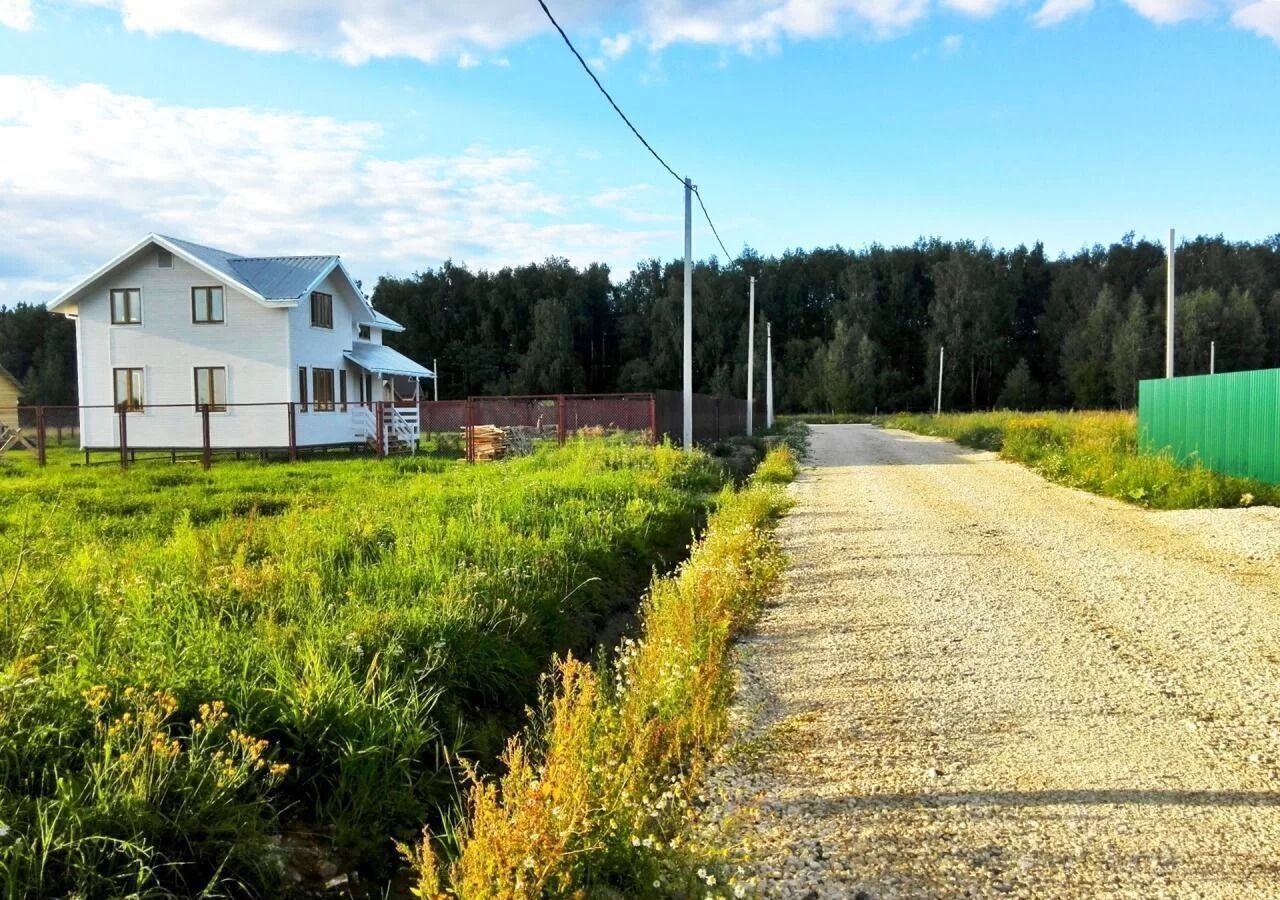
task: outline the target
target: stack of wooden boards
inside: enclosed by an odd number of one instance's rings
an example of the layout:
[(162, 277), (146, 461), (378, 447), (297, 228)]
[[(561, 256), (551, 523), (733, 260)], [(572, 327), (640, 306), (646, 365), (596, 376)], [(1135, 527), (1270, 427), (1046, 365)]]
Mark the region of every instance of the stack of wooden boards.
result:
[(473, 447), (474, 457), (477, 461), (498, 459), (506, 454), (508, 447), (506, 432), (500, 427), (491, 425), (478, 425), (473, 427)]

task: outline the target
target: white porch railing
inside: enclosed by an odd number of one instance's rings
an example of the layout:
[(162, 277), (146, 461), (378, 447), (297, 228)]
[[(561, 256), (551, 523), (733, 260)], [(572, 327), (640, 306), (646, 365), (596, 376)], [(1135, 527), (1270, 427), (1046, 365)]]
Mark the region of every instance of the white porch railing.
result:
[(351, 411), (352, 427), (354, 438), (359, 441), (372, 441), (376, 439), (377, 429), (375, 410), (368, 406), (352, 406)]
[(394, 439), (409, 445), (411, 454), (415, 455), (420, 433), (419, 409), (416, 405), (412, 407), (399, 407), (387, 404), (384, 408), (384, 423), (386, 430), (386, 446), (391, 447)]
[[(383, 408), (382, 435), (383, 445), (388, 451), (403, 446), (415, 454), (420, 435), (420, 423), (419, 410), (416, 406), (410, 407), (398, 407), (388, 403)], [(354, 438), (359, 441), (376, 442), (378, 437), (378, 427), (376, 407), (364, 406), (351, 407), (351, 424)]]

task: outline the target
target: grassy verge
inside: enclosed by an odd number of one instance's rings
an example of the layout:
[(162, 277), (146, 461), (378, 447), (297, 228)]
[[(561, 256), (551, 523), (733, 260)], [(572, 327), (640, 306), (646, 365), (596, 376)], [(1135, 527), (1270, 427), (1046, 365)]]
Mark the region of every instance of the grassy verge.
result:
[(492, 760), (520, 722), (554, 653), (590, 647), (598, 628), (641, 593), (654, 568), (680, 560), (726, 477), (701, 454), (582, 441), (501, 464), (473, 466), (431, 458), (272, 465), (223, 462), (206, 474), (193, 466), (140, 466), (124, 474), (109, 467), (0, 465), (0, 896), (181, 896), (266, 893), (288, 884), (313, 892), (336, 874), (382, 879), (396, 866), (389, 837), (409, 837), (457, 796), (451, 754)]
[(724, 734), (731, 690), (730, 645), (735, 635), (751, 620), (781, 571), (781, 558), (767, 528), (787, 503), (779, 484), (795, 475), (792, 453), (785, 445), (772, 450), (751, 483), (738, 493), (725, 491), (703, 539), (676, 574), (655, 579), (643, 606), (642, 632), (638, 640), (625, 642), (615, 660), (591, 666), (571, 658), (559, 662), (548, 682), (544, 700), (529, 730), (509, 743), (503, 757), (506, 773), (494, 782), (477, 778), (470, 793), (468, 817), (454, 838), (458, 850), (451, 862), (438, 863), (430, 837), (409, 852), (418, 872), (417, 897), (438, 897), (448, 893), (466, 898), (537, 898), (547, 896), (737, 896), (732, 878), (689, 841), (690, 807), (705, 764)]
[(1025, 413), (997, 412), (987, 413), (930, 415), (904, 414), (882, 418), (878, 424), (922, 434), (945, 437), (974, 448), (998, 451), (1003, 458), (1026, 464), (1050, 480), (1158, 509), (1215, 508), (1257, 504), (1280, 505), (1280, 486), (1219, 474), (1199, 465), (1181, 466), (1168, 454), (1141, 454), (1138, 450), (1136, 416), (1122, 412)]

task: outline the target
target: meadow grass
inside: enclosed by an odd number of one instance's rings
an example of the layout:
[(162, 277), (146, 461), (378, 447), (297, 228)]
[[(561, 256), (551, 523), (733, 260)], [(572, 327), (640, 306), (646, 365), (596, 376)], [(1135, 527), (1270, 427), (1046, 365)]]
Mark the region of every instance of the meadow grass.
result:
[(600, 625), (639, 595), (655, 566), (666, 569), (681, 559), (725, 481), (724, 470), (702, 455), (594, 439), (498, 464), (473, 466), (433, 457), (308, 462), (296, 465), (220, 462), (208, 473), (195, 466), (75, 467), (68, 452), (43, 471), (21, 461), (0, 464), (0, 897), (258, 895), (337, 870), (385, 879), (394, 861), (390, 838), (405, 838), (456, 802), (456, 754), (491, 761), (537, 697), (538, 679), (556, 652), (589, 652)]
[(788, 504), (780, 483), (795, 477), (796, 463), (786, 444), (771, 450), (754, 478), (741, 492), (724, 492), (702, 540), (676, 574), (655, 579), (643, 604), (640, 637), (624, 642), (615, 658), (590, 665), (570, 656), (559, 661), (546, 684), (543, 702), (526, 732), (510, 741), (503, 756), (505, 773), (495, 780), (474, 776), (465, 820), (451, 842), (457, 846), (451, 859), (442, 860), (431, 835), (404, 852), (417, 868), (417, 897), (514, 898), (609, 896), (739, 897), (744, 888), (722, 864), (724, 852), (692, 840), (696, 795), (705, 765), (724, 736), (732, 687), (731, 642), (751, 622), (782, 569), (782, 559), (769, 527)]
[(901, 414), (877, 420), (881, 425), (927, 435), (946, 437), (973, 448), (997, 451), (1003, 458), (1023, 463), (1053, 481), (1157, 509), (1213, 508), (1259, 504), (1280, 505), (1280, 485), (1223, 475), (1198, 464), (1180, 465), (1169, 452), (1150, 454), (1139, 453), (1136, 416), (1129, 412), (1098, 411), (1094, 412), (1044, 413), (1001, 412), (933, 415)]

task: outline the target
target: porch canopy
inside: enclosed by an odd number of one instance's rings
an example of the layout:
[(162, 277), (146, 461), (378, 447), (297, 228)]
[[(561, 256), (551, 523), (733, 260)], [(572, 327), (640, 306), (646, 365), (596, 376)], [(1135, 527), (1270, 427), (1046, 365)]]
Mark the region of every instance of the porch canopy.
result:
[(435, 374), (430, 370), (391, 348), (381, 345), (360, 343), (350, 350), (344, 351), (344, 356), (359, 367), (371, 373), (384, 376), (415, 378), (434, 378)]

